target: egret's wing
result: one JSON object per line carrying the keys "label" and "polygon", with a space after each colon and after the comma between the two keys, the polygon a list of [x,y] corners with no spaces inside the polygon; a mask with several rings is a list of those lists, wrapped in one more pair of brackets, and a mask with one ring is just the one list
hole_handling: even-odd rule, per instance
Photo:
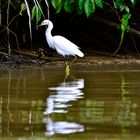
{"label": "egret's wing", "polygon": [[67,39],[61,36],[54,36],[53,38],[53,42],[57,51],[59,51],[57,52],[63,55],[63,56],[68,55],[77,55],[81,57],[83,57],[84,54],[79,50],[79,47]]}

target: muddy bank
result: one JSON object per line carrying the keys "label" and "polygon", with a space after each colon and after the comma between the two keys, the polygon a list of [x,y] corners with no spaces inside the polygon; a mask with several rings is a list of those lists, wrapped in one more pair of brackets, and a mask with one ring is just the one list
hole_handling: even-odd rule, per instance
{"label": "muddy bank", "polygon": [[100,70],[98,71],[107,70],[140,70],[140,59],[136,58],[130,56],[126,58],[120,57],[98,56],[86,56],[83,58],[79,58],[73,63],[71,67],[76,68],[74,69],[79,70],[79,67],[82,71],[83,70],[87,67],[92,71],[93,70],[97,71]]}
{"label": "muddy bank", "polygon": [[[140,59],[136,58],[130,56],[126,58],[127,57],[120,57],[102,56],[97,56],[93,55],[95,56],[86,56],[82,58],[80,58],[78,57],[70,66],[71,70],[74,71],[83,71],[88,69],[88,71],[93,71],[114,70],[140,70]],[[54,57],[50,58],[51,61],[43,64],[42,67],[44,67],[48,69],[52,68],[55,69],[64,69],[65,65],[64,66],[64,61],[63,57],[59,56],[61,57]],[[72,58],[69,58],[68,61],[69,64],[72,60]]]}
{"label": "muddy bank", "polygon": [[75,62],[79,63],[94,64],[140,64],[140,60],[139,58],[135,58],[131,56],[126,56],[128,57],[124,56],[117,57],[109,56],[86,56],[83,58],[79,58],[74,62],[77,63]]}
{"label": "muddy bank", "polygon": [[[77,58],[71,66],[72,67],[76,67],[81,66],[81,68],[83,68],[89,66],[93,66],[106,67],[106,69],[117,69],[122,67],[126,69],[140,69],[140,60],[139,58],[135,56],[121,55],[113,56],[109,56],[93,55],[87,55],[87,54],[82,58],[77,57]],[[63,57],[59,55],[55,55],[50,57],[46,57],[46,55],[44,58],[38,57],[21,56],[8,56],[8,54],[5,58],[4,56],[2,60],[1,58],[0,69],[10,68],[14,68],[24,66],[47,66],[56,67],[54,66],[60,67],[64,67],[64,59]],[[69,63],[70,62],[73,60],[73,57],[70,57],[67,59]]]}

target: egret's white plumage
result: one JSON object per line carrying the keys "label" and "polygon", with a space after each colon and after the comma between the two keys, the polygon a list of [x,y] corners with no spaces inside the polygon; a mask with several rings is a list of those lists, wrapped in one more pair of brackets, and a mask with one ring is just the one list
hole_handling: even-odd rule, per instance
{"label": "egret's white plumage", "polygon": [[52,36],[51,31],[53,28],[53,23],[49,20],[48,19],[44,20],[41,24],[41,25],[45,25],[47,26],[45,36],[46,34],[46,39],[48,43],[49,47],[51,47],[51,48],[56,50],[59,54],[63,55],[64,57],[69,55],[83,57],[84,55],[79,49],[79,47],[64,37],[63,36],[55,35],[57,36]]}

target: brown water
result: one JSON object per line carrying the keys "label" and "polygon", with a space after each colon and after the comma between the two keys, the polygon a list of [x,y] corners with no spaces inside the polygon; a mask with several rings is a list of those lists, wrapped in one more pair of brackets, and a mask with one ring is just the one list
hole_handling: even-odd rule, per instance
{"label": "brown water", "polygon": [[106,67],[78,66],[73,66],[70,77],[64,80],[64,72],[62,66],[47,65],[49,66],[37,67],[19,68],[0,72],[0,140],[77,140],[81,139],[86,140],[140,140],[140,70],[129,67],[129,69],[125,67],[111,69]]}

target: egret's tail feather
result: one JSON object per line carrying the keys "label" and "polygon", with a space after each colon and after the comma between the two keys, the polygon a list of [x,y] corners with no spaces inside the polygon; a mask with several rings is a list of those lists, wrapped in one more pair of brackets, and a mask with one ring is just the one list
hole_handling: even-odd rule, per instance
{"label": "egret's tail feather", "polygon": [[84,55],[80,50],[77,52],[77,56],[82,57],[84,57]]}

